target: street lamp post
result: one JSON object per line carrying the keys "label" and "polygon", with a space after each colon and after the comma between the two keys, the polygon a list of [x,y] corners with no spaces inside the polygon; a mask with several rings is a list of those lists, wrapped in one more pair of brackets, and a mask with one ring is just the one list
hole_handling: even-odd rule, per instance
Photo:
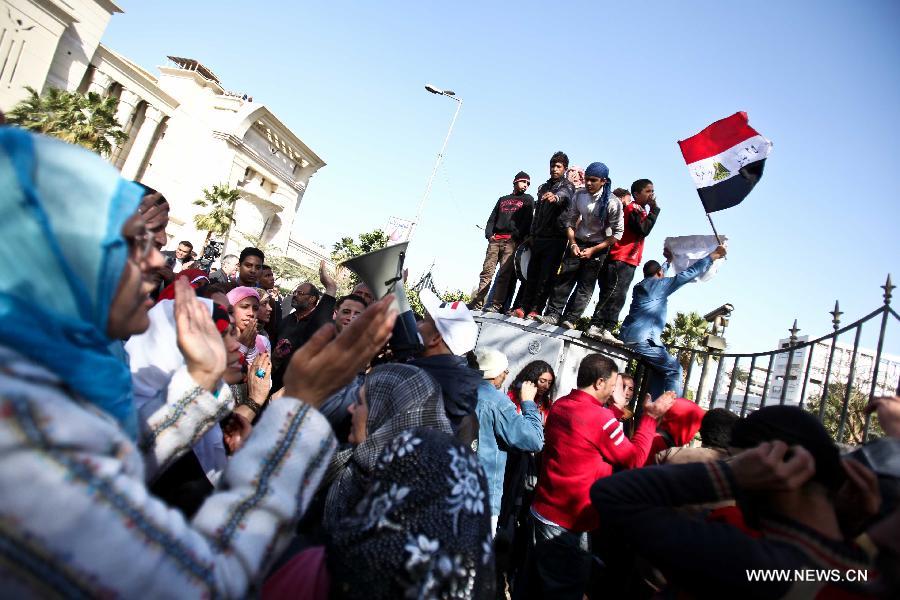
{"label": "street lamp post", "polygon": [[457,107],[444,140],[433,169],[428,181],[425,191],[418,205],[414,221],[411,224],[406,240],[410,242],[420,221],[425,204],[430,194],[431,188],[438,169],[443,158],[445,150],[451,135],[454,126],[462,105],[462,99],[456,96],[453,91],[440,89],[430,84],[426,84],[425,89],[430,93],[447,97],[457,102]]}

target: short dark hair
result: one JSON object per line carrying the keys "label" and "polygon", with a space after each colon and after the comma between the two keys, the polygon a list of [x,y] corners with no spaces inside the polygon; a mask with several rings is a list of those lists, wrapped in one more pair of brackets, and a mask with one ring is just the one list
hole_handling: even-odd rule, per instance
{"label": "short dark hair", "polygon": [[310,289],[308,293],[316,298],[319,298],[321,294],[318,288],[312,283],[308,281],[299,283],[295,290],[303,285],[308,285]]}
{"label": "short dark hair", "polygon": [[265,262],[265,257],[263,252],[257,248],[253,247],[245,247],[241,252],[239,258],[239,262],[242,264],[247,257],[252,256],[256,256],[260,258],[261,262]]}
{"label": "short dark hair", "polygon": [[642,191],[648,185],[652,185],[652,181],[648,179],[638,179],[631,184],[631,194],[636,195]]}
{"label": "short dark hair", "polygon": [[735,423],[739,420],[738,416],[730,411],[723,408],[715,408],[708,411],[702,420],[699,432],[700,434],[702,446],[713,448],[728,448]]}
{"label": "short dark hair", "polygon": [[659,262],[655,260],[649,260],[644,264],[643,268],[643,272],[644,278],[655,276],[658,271],[662,268]]}
{"label": "short dark hair", "polygon": [[188,247],[193,250],[193,246],[191,242],[185,240],[179,242],[179,245],[183,245]]}
{"label": "short dark hair", "polygon": [[268,265],[264,264],[261,266],[261,270],[272,270],[272,267]]}
{"label": "short dark hair", "polygon": [[343,302],[347,301],[354,301],[360,303],[365,307],[369,306],[367,303],[360,295],[350,293],[337,299],[335,306],[335,311],[337,311]]}
{"label": "short dark hair", "polygon": [[629,194],[628,190],[620,187],[615,189],[614,189],[612,193],[619,199],[623,198]]}
{"label": "short dark hair", "polygon": [[552,156],[550,160],[550,164],[552,165],[558,162],[563,164],[564,168],[568,168],[569,164],[569,158],[565,153],[561,151],[556,151]]}
{"label": "short dark hair", "polygon": [[599,379],[603,379],[607,380],[614,374],[618,373],[618,368],[614,362],[608,357],[598,354],[590,354],[583,359],[580,364],[578,370],[576,384],[578,388],[586,388],[590,386]]}

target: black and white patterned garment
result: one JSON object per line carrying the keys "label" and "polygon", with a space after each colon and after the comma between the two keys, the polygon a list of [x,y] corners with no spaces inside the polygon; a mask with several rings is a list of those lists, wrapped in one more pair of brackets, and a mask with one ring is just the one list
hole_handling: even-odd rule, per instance
{"label": "black and white patterned garment", "polygon": [[339,519],[347,515],[360,499],[367,488],[373,470],[384,449],[399,433],[419,427],[428,427],[448,433],[453,433],[445,414],[440,385],[424,371],[411,365],[389,364],[374,368],[365,378],[365,393],[368,410],[367,425],[368,432],[366,440],[357,445],[342,448],[333,457],[325,478],[330,485],[326,500],[324,520],[327,529],[331,529]]}
{"label": "black and white patterned garment", "polygon": [[374,469],[370,487],[350,515],[341,519],[328,544],[328,564],[332,579],[332,597],[378,599],[418,599],[493,598],[495,582],[487,482],[476,456],[448,434],[428,428],[419,428],[396,436],[385,449]]}

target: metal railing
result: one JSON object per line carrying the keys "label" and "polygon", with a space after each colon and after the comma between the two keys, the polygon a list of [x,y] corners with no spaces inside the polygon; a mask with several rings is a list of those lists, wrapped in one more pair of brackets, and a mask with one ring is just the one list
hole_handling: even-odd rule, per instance
{"label": "metal railing", "polygon": [[[832,314],[833,332],[812,340],[799,341],[796,319],[790,330],[790,337],[783,347],[765,352],[749,353],[731,353],[705,349],[674,346],[668,349],[687,361],[681,395],[710,408],[721,406],[742,416],[755,409],[775,403],[796,405],[811,411],[810,399],[818,404],[813,411],[829,429],[837,442],[863,443],[868,440],[872,428],[871,415],[862,415],[862,409],[868,401],[879,395],[893,395],[900,391],[900,360],[884,360],[884,347],[889,316],[900,321],[900,316],[890,305],[893,286],[889,274],[884,285],[883,305],[850,325],[841,327],[841,312],[836,301]],[[875,350],[860,348],[863,326],[877,319],[880,326]],[[647,387],[648,369],[638,358],[631,366],[640,391],[635,397],[642,397]],[[711,390],[708,395],[704,393],[713,362],[717,363]],[[841,342],[838,338],[852,332],[853,346]],[[702,364],[699,378],[695,377],[695,364]]]}

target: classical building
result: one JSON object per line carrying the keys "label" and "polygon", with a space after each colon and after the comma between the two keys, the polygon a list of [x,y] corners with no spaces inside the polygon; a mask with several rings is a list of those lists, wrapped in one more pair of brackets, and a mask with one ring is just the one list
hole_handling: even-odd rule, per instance
{"label": "classical building", "polygon": [[230,234],[224,251],[237,253],[249,239],[288,253],[293,223],[312,174],[326,164],[269,109],[250,95],[226,90],[212,70],[194,59],[170,56],[168,65],[160,67],[157,77],[99,42],[112,15],[123,11],[110,0],[5,0],[0,8],[0,109],[8,110],[26,95],[26,85],[40,91],[53,87],[118,97],[117,119],[129,136],[128,141],[114,148],[108,159],[126,176],[161,191],[171,203],[169,240],[190,240],[199,251],[207,235],[195,228],[193,218],[201,209],[192,203],[203,196],[203,189],[224,183],[241,191],[241,199],[235,205],[235,226]]}

